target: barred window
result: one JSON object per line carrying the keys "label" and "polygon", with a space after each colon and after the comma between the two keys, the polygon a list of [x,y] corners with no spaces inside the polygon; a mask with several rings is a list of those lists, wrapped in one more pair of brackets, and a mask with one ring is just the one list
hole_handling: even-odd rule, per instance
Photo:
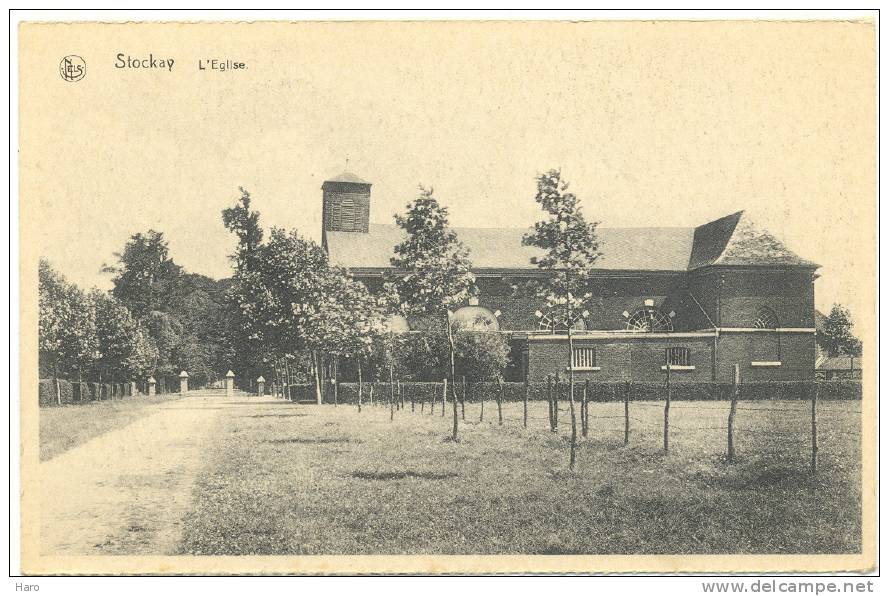
{"label": "barred window", "polygon": [[572,360],[572,364],[574,368],[593,368],[597,366],[596,361],[596,351],[595,347],[575,347],[573,351]]}
{"label": "barred window", "polygon": [[680,347],[671,347],[666,349],[665,362],[666,365],[675,366],[690,366],[691,362],[690,358],[691,354],[690,348]]}

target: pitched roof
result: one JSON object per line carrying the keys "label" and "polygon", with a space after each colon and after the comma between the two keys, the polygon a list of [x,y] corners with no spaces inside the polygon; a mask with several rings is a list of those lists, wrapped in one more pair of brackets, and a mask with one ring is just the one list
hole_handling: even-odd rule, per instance
{"label": "pitched roof", "polygon": [[348,171],[344,171],[339,175],[329,179],[328,179],[323,182],[337,182],[344,183],[363,184],[370,185],[370,183],[362,179],[356,175]]}
{"label": "pitched roof", "polygon": [[[598,228],[598,236],[602,255],[596,264],[596,268],[606,270],[686,271],[694,233],[694,228]],[[474,269],[537,269],[536,265],[531,264],[531,258],[543,254],[539,249],[522,245],[522,237],[528,230],[517,228],[453,228],[459,239],[469,250]],[[394,246],[403,240],[403,231],[395,225],[370,224],[368,233],[326,231],[328,252],[333,263],[352,268],[389,268]]]}
{"label": "pitched roof", "polygon": [[815,263],[802,258],[791,251],[781,242],[767,231],[756,225],[743,210],[700,226],[695,230],[693,250],[688,265],[688,270],[711,265],[776,265],[818,267]]}
{"label": "pitched roof", "polygon": [[[710,265],[780,265],[818,267],[789,250],[771,234],[753,224],[742,211],[695,228],[652,227],[648,228],[597,228],[601,255],[594,268],[602,270],[647,271],[686,271]],[[474,269],[537,269],[530,259],[543,253],[538,249],[522,245],[522,236],[530,230],[519,228],[454,228],[460,241],[468,248]],[[403,240],[403,231],[394,224],[370,224],[368,233],[354,232],[326,231],[326,245],[332,263],[351,268],[389,268],[394,246]]]}

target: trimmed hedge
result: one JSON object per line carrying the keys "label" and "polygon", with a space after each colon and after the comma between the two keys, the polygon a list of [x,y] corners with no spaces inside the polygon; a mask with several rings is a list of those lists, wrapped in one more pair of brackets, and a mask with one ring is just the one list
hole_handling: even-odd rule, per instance
{"label": "trimmed hedge", "polygon": [[[817,391],[819,400],[860,400],[862,395],[861,383],[853,380],[790,381],[747,383],[741,386],[741,400],[811,400],[812,391]],[[622,401],[628,390],[632,401],[660,401],[665,399],[665,383],[645,382],[586,383],[578,382],[575,386],[575,399],[580,401],[585,387],[588,387],[588,400],[594,402]],[[702,383],[684,382],[671,387],[671,399],[686,401],[727,400],[731,398],[732,385],[725,383]],[[406,402],[410,402],[411,394],[418,404],[422,399],[428,402],[431,397],[440,400],[442,389],[442,382],[401,382],[406,395]],[[501,386],[495,382],[473,383],[468,382],[466,388],[466,402],[494,401]],[[502,387],[502,398],[506,403],[524,400],[525,383],[503,382]],[[374,400],[387,401],[389,394],[389,382],[365,382],[364,387],[364,401],[369,403],[370,387],[374,386]],[[357,383],[341,383],[339,385],[337,404],[353,404],[357,402]],[[291,385],[291,400],[315,402],[314,385]],[[547,398],[547,383],[535,382],[528,385],[529,400],[544,402]],[[322,391],[323,403],[334,404],[334,394],[331,382],[325,382]],[[560,400],[568,400],[568,382],[561,381],[558,386]],[[458,397],[462,397],[462,384],[457,382]],[[551,390],[557,389],[554,383]]]}
{"label": "trimmed hedge", "polygon": [[[138,396],[147,395],[147,382],[138,382],[134,383],[126,382],[115,383],[75,382],[62,379],[58,380],[61,400],[57,399],[54,379],[39,379],[38,384],[38,398],[40,407],[87,403],[95,401],[116,400]],[[167,393],[166,386],[173,387],[173,384],[168,384],[166,379],[160,378],[157,387],[157,394]],[[175,389],[174,393],[178,393],[179,386],[176,378]]]}

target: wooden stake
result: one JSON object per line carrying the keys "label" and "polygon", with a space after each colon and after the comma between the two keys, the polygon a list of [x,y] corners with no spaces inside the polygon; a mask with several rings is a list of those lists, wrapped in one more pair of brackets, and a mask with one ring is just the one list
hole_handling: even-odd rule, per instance
{"label": "wooden stake", "polygon": [[626,381],[625,385],[624,398],[624,412],[625,416],[624,443],[626,446],[629,442],[630,426],[629,408],[630,390],[630,382]]}
{"label": "wooden stake", "polygon": [[552,377],[549,375],[547,375],[547,394],[548,410],[550,430],[554,432],[553,411],[552,386]]}
{"label": "wooden stake", "polygon": [[666,368],[666,398],[664,412],[664,452],[666,455],[669,451],[669,416],[671,397],[671,366],[668,358]]}
{"label": "wooden stake", "polygon": [[446,398],[448,385],[448,379],[444,377],[443,381],[443,385],[442,400],[441,404],[442,408],[441,417],[444,417],[445,415]]}
{"label": "wooden stake", "polygon": [[523,409],[523,428],[527,428],[528,414],[529,386],[529,382],[526,376],[524,383]]}
{"label": "wooden stake", "polygon": [[730,410],[728,420],[727,449],[727,462],[734,462],[735,455],[734,438],[733,436],[734,422],[740,390],[740,365],[735,363],[734,368],[733,383]]}
{"label": "wooden stake", "polygon": [[817,383],[813,383],[811,394],[811,419],[812,441],[811,468],[811,472],[813,475],[817,473],[818,457],[817,426],[816,410],[818,387]]}
{"label": "wooden stake", "polygon": [[461,417],[465,422],[465,412],[466,390],[466,378],[467,377],[463,376],[461,386],[462,395],[461,400]]}

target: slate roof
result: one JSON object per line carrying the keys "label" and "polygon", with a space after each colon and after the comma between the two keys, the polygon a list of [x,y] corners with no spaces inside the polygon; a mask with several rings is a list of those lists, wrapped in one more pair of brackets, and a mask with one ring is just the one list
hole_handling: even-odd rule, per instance
{"label": "slate roof", "polygon": [[799,257],[766,230],[756,225],[743,210],[696,228],[693,248],[688,266],[689,270],[711,265],[771,265],[817,267],[815,263]]}
{"label": "slate roof", "polygon": [[[742,211],[696,228],[617,228],[599,227],[597,231],[602,255],[596,263],[595,269],[631,271],[685,271],[714,264],[731,265],[779,265],[816,266],[794,254],[767,232],[749,222]],[[530,258],[541,253],[538,248],[522,246],[522,237],[528,230],[517,228],[454,228],[460,241],[468,248],[474,269],[537,269]],[[327,249],[332,263],[351,268],[389,268],[394,246],[403,240],[403,231],[394,224],[370,224],[368,233],[326,231]]]}
{"label": "slate roof", "polygon": [[358,176],[353,173],[345,171],[338,175],[338,176],[325,180],[325,183],[330,182],[350,183],[357,184],[362,184],[369,185],[372,184],[362,179]]}

